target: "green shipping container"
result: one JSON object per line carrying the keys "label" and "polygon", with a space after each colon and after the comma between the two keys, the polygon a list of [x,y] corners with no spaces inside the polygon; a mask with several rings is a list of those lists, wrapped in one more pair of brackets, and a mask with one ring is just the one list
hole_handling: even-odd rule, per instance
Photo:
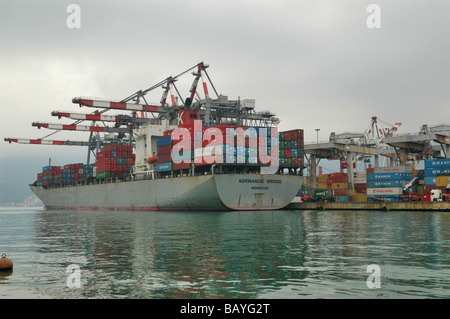
{"label": "green shipping container", "polygon": [[317,197],[331,197],[332,195],[332,191],[327,189],[328,190],[315,190],[314,192],[314,196]]}
{"label": "green shipping container", "polygon": [[107,178],[111,177],[111,172],[109,171],[106,171],[102,172],[97,172],[96,177],[98,179]]}

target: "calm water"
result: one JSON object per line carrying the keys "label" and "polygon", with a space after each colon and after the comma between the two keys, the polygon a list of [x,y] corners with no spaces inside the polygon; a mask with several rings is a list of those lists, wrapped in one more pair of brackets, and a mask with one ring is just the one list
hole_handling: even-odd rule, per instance
{"label": "calm water", "polygon": [[[27,209],[1,208],[0,213],[0,254],[5,253],[14,263],[14,272],[0,274],[0,298],[284,298],[450,298],[450,213],[416,212],[361,212],[287,211],[253,212],[111,212],[45,211],[41,209]],[[79,266],[80,288],[67,288],[67,279],[72,273],[65,272],[71,263]],[[369,283],[380,283],[380,288],[369,288],[367,267],[372,264],[379,265],[380,275]]]}

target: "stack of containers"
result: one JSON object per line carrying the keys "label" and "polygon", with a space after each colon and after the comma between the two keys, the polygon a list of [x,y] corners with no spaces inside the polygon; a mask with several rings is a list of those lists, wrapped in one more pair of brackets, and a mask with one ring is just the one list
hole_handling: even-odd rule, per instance
{"label": "stack of containers", "polygon": [[58,166],[47,166],[43,167],[42,173],[38,173],[37,178],[37,186],[43,186],[62,185],[67,184],[87,178],[92,177],[93,175],[93,169],[92,165],[85,165],[81,163],[77,163],[75,164],[67,164],[62,167]]}
{"label": "stack of containers", "polygon": [[[110,178],[122,178],[127,177],[132,169],[132,167],[135,163],[135,157],[132,146],[128,145],[107,145],[102,148],[101,152],[97,153],[95,169],[95,176],[97,179]],[[94,176],[94,170],[93,173]]]}
{"label": "stack of containers", "polygon": [[332,195],[338,202],[348,202],[349,200],[349,190],[347,174],[345,173],[331,173],[333,174],[329,174],[329,179],[328,177],[327,182],[329,189],[331,189]]}
{"label": "stack of containers", "polygon": [[403,187],[412,180],[412,174],[406,172],[406,168],[403,166],[395,166],[393,167],[378,167],[374,169],[374,173],[367,174],[367,189],[368,201],[385,200],[383,201],[399,202],[403,193]]}
{"label": "stack of containers", "polygon": [[319,198],[328,198],[332,196],[332,192],[328,184],[329,174],[319,174],[317,177],[317,183],[316,188],[314,191],[314,197]]}
{"label": "stack of containers", "polygon": [[317,185],[316,189],[321,190],[325,190],[329,188],[328,186],[329,174],[319,174],[317,177]]}
{"label": "stack of containers", "polygon": [[61,174],[61,167],[59,166],[44,166],[41,174],[40,172],[37,177],[38,185],[39,186],[51,186],[55,185],[59,183],[58,178],[59,174]]}
{"label": "stack of containers", "polygon": [[61,180],[64,180],[64,183],[67,184],[76,181],[78,181],[84,178],[84,164],[82,163],[77,163],[73,164],[67,164],[63,166],[63,168],[62,172],[63,176],[61,176]]}
{"label": "stack of containers", "polygon": [[294,129],[296,130],[285,131],[279,133],[279,161],[281,167],[304,167],[304,136],[303,129]]}
{"label": "stack of containers", "polygon": [[157,139],[157,172],[167,172],[172,171],[172,160],[171,156],[172,148],[172,138],[169,134],[168,136],[167,136]]}
{"label": "stack of containers", "polygon": [[430,201],[430,194],[431,190],[438,189],[442,191],[443,193],[446,192],[446,187],[450,182],[449,180],[450,176],[450,159],[434,159],[430,160],[425,160],[424,163],[423,178],[424,182],[423,183],[422,195],[424,201]]}
{"label": "stack of containers", "polygon": [[354,202],[367,202],[367,176],[366,172],[357,172],[355,177],[354,180],[354,191],[355,191],[351,196],[351,201]]}
{"label": "stack of containers", "polygon": [[[260,127],[230,126],[226,124],[219,124],[217,125],[206,125],[202,126],[202,132],[194,132],[194,126],[183,126],[191,132],[191,150],[193,155],[192,159],[196,166],[208,165],[215,161],[211,156],[222,156],[223,164],[254,165],[270,165],[270,163],[261,163],[259,153],[261,147],[263,148],[267,156],[271,156],[272,147],[278,147],[279,151],[280,167],[290,167],[295,168],[304,167],[304,143],[303,130],[299,129],[279,133],[279,145],[272,145],[271,131],[271,127]],[[169,148],[172,149],[179,141],[171,141],[172,130],[164,132],[164,138],[158,139],[157,146],[158,147],[157,172],[167,172],[178,169],[189,168],[188,163],[174,164],[169,154]],[[216,128],[220,130],[223,137],[223,141],[214,142],[215,136],[210,139],[205,138],[205,130],[210,128]],[[245,136],[244,145],[238,145],[238,139],[236,135],[232,136],[231,132],[236,133],[236,129],[241,129],[245,131],[249,128],[251,128]],[[228,135],[233,139],[233,145],[225,140]],[[265,133],[266,139],[261,138]],[[201,144],[201,148],[194,147]]]}

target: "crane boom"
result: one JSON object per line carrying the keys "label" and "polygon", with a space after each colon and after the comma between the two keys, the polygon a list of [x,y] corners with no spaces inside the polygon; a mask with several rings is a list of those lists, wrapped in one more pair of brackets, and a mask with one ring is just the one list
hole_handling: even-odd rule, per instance
{"label": "crane boom", "polygon": [[76,120],[87,120],[96,121],[113,122],[117,122],[119,117],[115,116],[108,115],[94,114],[86,114],[67,112],[54,111],[50,114],[53,116],[57,116],[59,118],[64,117]]}
{"label": "crane boom", "polygon": [[118,132],[120,133],[128,131],[128,129],[122,128],[109,127],[91,126],[86,126],[71,124],[66,125],[64,124],[40,123],[42,122],[33,122],[32,125],[33,126],[40,128],[44,128],[56,130],[66,130],[75,131],[98,132]]}
{"label": "crane boom", "polygon": [[72,102],[80,105],[80,107],[83,106],[108,109],[125,110],[135,111],[148,112],[166,113],[167,109],[164,107],[156,105],[150,105],[130,103],[122,102],[118,102],[99,100],[94,100],[86,99],[79,97],[72,98]]}
{"label": "crane boom", "polygon": [[80,146],[89,146],[90,144],[89,142],[81,141],[64,141],[52,140],[30,139],[8,138],[4,138],[4,141],[11,143],[26,144],[48,145],[59,145]]}

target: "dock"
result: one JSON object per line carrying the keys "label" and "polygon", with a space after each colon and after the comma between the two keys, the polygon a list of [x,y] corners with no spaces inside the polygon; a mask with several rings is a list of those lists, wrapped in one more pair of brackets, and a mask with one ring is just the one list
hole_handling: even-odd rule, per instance
{"label": "dock", "polygon": [[294,210],[349,210],[382,211],[435,211],[450,212],[450,201],[436,202],[426,202],[419,201],[415,202],[295,202],[288,205],[285,209]]}

